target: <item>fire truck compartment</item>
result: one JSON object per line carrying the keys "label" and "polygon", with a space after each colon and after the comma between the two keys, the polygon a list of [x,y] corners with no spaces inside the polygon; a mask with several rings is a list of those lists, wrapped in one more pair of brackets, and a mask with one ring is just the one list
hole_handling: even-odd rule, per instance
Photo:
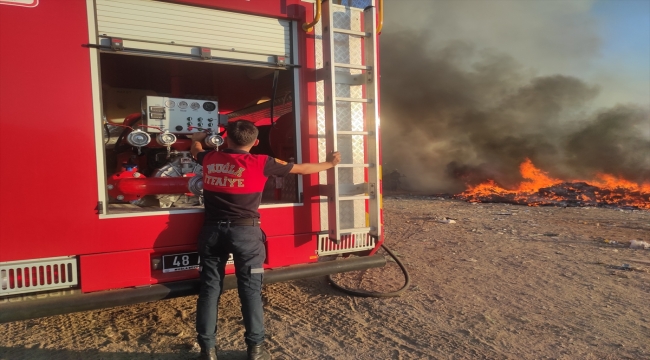
{"label": "fire truck compartment", "polygon": [[[101,164],[98,170],[107,181],[99,191],[105,194],[106,214],[138,214],[163,211],[202,211],[202,198],[188,191],[189,177],[202,177],[202,168],[190,155],[191,133],[206,130],[215,136],[224,134],[226,124],[230,121],[247,120],[255,123],[259,130],[260,144],[252,149],[251,153],[266,154],[288,162],[298,161],[299,152],[294,99],[294,71],[238,65],[103,52],[99,56],[103,134]],[[291,174],[283,178],[272,177],[267,181],[262,198],[262,206],[277,206],[300,203],[300,181],[296,175]],[[206,142],[205,150],[212,150]]]}

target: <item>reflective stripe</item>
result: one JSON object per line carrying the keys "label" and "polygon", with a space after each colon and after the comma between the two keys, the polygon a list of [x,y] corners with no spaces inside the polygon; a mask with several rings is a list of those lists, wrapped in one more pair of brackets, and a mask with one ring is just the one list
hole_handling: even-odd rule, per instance
{"label": "reflective stripe", "polygon": [[262,268],[257,268],[253,269],[252,267],[251,271],[251,275],[252,274],[264,273],[264,269]]}

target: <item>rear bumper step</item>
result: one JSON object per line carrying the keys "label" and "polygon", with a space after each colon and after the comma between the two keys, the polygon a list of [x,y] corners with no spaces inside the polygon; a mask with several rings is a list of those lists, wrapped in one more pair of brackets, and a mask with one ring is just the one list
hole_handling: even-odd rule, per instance
{"label": "rear bumper step", "polygon": [[[0,299],[0,323],[4,323],[56,315],[114,307],[154,301],[198,294],[200,285],[198,279],[160,284],[143,287],[103,291],[91,293],[83,293],[79,290],[65,290],[50,294],[38,294]],[[385,258],[379,254],[371,256],[309,264],[297,265],[289,267],[265,271],[263,283],[267,284],[344,272],[380,267],[386,264]],[[236,279],[234,275],[227,275],[224,281],[224,290],[236,289]]]}

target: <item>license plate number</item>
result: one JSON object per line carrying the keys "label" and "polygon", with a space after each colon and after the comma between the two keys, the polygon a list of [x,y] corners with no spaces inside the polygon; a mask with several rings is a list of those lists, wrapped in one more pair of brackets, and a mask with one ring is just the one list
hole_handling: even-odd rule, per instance
{"label": "license plate number", "polygon": [[179,254],[165,255],[162,257],[163,267],[163,273],[167,273],[174,272],[198,269],[199,265],[199,255],[196,251],[191,253],[185,253]]}

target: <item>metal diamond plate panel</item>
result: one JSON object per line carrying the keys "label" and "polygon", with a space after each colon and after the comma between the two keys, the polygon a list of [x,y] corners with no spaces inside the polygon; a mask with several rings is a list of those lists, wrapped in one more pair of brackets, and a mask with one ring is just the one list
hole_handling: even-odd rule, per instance
{"label": "metal diamond plate panel", "polygon": [[354,228],[355,221],[354,220],[355,214],[354,201],[341,201],[339,209],[340,219],[340,228],[345,229]]}
{"label": "metal diamond plate panel", "polygon": [[[361,56],[362,44],[362,39],[344,34],[336,33],[334,36],[334,52],[335,62],[350,64],[361,64],[362,54]],[[359,31],[361,27],[360,21],[362,12],[357,9],[345,8],[345,9],[338,7],[334,9],[333,18],[333,23],[336,28]],[[347,71],[344,69],[340,69],[337,71]]]}
{"label": "metal diamond plate panel", "polygon": [[334,36],[334,46],[339,49],[343,51],[334,51],[334,58],[336,63],[350,63],[350,56],[349,51],[351,39],[348,35],[335,33]]}
{"label": "metal diamond plate panel", "polygon": [[366,160],[365,161],[364,154],[364,136],[359,135],[351,136],[351,142],[353,157],[352,162],[355,164],[364,164]]}
{"label": "metal diamond plate panel", "polygon": [[346,29],[351,30],[351,25],[352,27],[351,21],[353,14],[358,12],[352,9],[339,7],[335,7],[333,10],[333,23],[336,28],[342,29]]}
{"label": "metal diamond plate panel", "polygon": [[366,200],[347,200],[340,202],[340,228],[345,229],[365,227],[366,225],[365,208]]}
{"label": "metal diamond plate panel", "polygon": [[342,184],[353,184],[353,178],[354,176],[353,169],[349,168],[339,168],[339,183]]}
{"label": "metal diamond plate panel", "polygon": [[[351,130],[356,131],[363,131],[365,127],[364,110],[364,103],[352,103],[350,111],[351,126]],[[356,98],[363,98],[362,86],[350,86],[350,96]]]}
{"label": "metal diamond plate panel", "polygon": [[354,228],[366,227],[367,226],[366,215],[366,201],[364,200],[355,200],[354,203],[354,211],[355,215],[354,222]]}
{"label": "metal diamond plate panel", "polygon": [[[352,120],[353,108],[357,109],[358,103],[338,102],[336,106],[336,111],[337,131],[347,131],[352,130],[353,118]],[[336,97],[359,97],[361,96],[357,96],[351,92],[351,86],[344,84],[336,84]],[[363,122],[363,115],[362,120]]]}
{"label": "metal diamond plate panel", "polygon": [[[350,43],[355,41],[348,35],[336,33],[334,35],[334,49],[333,53],[335,62],[340,63],[350,63]],[[339,7],[333,8],[333,25],[335,28],[351,30],[351,21],[353,11],[349,9],[343,9]]]}

